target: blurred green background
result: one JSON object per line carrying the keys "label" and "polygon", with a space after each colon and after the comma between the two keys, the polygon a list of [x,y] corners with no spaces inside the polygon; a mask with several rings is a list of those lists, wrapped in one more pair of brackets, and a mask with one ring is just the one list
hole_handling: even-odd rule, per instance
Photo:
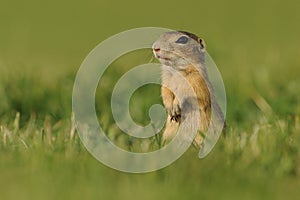
{"label": "blurred green background", "polygon": [[[0,0],[0,199],[152,199],[156,198],[167,199],[295,199],[300,196],[300,126],[299,122],[300,112],[300,69],[299,14],[300,2],[295,0],[240,1],[236,0],[220,1],[105,1],[74,1]],[[167,168],[152,173],[137,175],[123,173],[107,168],[94,159],[84,148],[73,129],[71,122],[71,99],[73,83],[77,71],[82,61],[95,46],[110,36],[130,28],[153,26],[193,32],[205,39],[208,51],[216,63],[223,77],[228,98],[227,112],[228,133],[226,137],[222,137],[215,148],[207,158],[199,160],[196,152],[192,147],[177,161]],[[130,68],[131,64],[146,63],[151,59],[151,50],[130,55],[116,63],[107,71],[106,78],[102,80],[102,93],[97,93],[96,110],[105,118],[99,119],[109,133],[115,134],[120,132],[115,126],[110,116],[109,99],[110,90],[117,79]],[[142,124],[148,121],[148,106],[155,102],[161,102],[157,86],[143,88],[135,94],[134,119],[139,119]],[[131,144],[128,138],[114,139],[126,148]]]}

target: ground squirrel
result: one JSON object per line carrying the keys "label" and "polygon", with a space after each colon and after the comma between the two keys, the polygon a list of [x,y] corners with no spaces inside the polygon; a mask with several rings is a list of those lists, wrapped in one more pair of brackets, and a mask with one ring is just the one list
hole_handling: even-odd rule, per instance
{"label": "ground squirrel", "polygon": [[[224,122],[224,117],[220,108],[215,100],[213,93],[213,89],[207,75],[205,61],[205,50],[206,48],[204,40],[191,33],[183,31],[170,31],[162,34],[152,47],[155,57],[159,60],[162,65],[162,83],[161,92],[163,103],[167,112],[168,116],[164,132],[162,137],[164,142],[169,142],[176,134],[178,128],[184,119],[182,118],[183,98],[188,98],[189,96],[196,95],[196,103],[199,110],[198,132],[195,138],[193,138],[193,144],[198,148],[202,147],[203,137],[210,126],[212,109],[215,110],[219,119]],[[192,94],[182,87],[182,76],[194,90],[194,94]]]}

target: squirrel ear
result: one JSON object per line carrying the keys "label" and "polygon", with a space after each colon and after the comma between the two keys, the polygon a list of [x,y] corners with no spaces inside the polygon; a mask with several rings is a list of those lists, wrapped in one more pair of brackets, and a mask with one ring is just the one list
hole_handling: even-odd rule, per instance
{"label": "squirrel ear", "polygon": [[198,38],[198,42],[200,46],[200,49],[203,50],[207,47],[206,46],[204,40],[200,38]]}

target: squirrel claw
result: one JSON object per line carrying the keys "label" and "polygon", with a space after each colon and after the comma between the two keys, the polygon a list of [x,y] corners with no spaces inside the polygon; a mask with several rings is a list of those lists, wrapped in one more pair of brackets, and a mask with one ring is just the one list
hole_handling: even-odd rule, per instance
{"label": "squirrel claw", "polygon": [[170,120],[172,123],[173,120],[176,121],[176,117],[175,116],[171,116]]}
{"label": "squirrel claw", "polygon": [[171,117],[170,121],[173,122],[171,121],[179,122],[179,119],[180,115],[175,115],[177,116],[171,116]]}

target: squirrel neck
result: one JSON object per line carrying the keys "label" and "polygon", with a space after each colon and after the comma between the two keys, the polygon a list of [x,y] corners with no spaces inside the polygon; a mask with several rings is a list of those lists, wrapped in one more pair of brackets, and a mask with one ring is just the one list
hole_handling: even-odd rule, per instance
{"label": "squirrel neck", "polygon": [[199,74],[199,72],[202,77],[203,75],[203,78],[206,78],[207,76],[205,68],[201,65],[201,67],[197,67],[193,65],[188,65],[186,66],[182,69],[177,70],[184,76],[185,76],[195,73]]}

